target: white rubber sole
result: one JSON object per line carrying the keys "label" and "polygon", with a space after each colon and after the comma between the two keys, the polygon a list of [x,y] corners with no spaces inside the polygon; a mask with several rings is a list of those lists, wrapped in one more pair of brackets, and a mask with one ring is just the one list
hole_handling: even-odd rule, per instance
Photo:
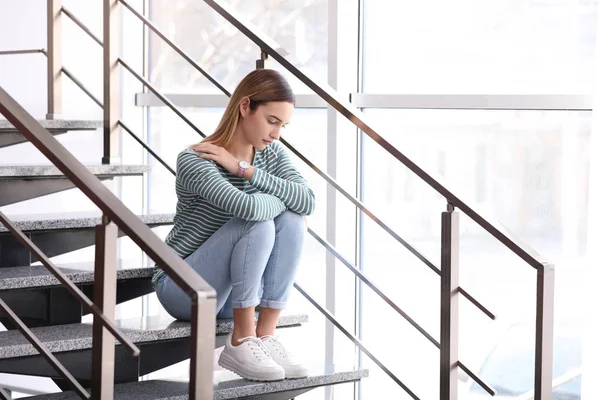
{"label": "white rubber sole", "polygon": [[230,371],[235,373],[245,379],[262,382],[285,380],[285,372],[282,367],[280,371],[257,371],[240,363],[228,354],[224,352],[219,356],[218,364],[222,367]]}

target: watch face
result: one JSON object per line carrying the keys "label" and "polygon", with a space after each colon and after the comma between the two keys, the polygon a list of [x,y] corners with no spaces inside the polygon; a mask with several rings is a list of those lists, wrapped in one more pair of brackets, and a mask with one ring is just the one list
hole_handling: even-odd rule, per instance
{"label": "watch face", "polygon": [[250,165],[248,162],[244,161],[240,161],[239,166],[243,169],[247,169],[251,166]]}

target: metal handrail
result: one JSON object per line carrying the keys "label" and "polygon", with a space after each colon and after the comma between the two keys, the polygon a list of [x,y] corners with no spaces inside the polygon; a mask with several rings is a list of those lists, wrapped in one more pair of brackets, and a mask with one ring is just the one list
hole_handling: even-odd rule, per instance
{"label": "metal handrail", "polygon": [[220,83],[201,67],[189,56],[178,46],[172,41],[165,36],[154,24],[144,16],[136,10],[124,0],[118,0],[150,29],[165,42],[176,52],[182,57],[190,64],[199,72],[207,78],[212,84],[216,86],[222,91],[229,96],[231,95]]}
{"label": "metal handrail", "polygon": [[30,49],[26,50],[16,50],[0,51],[0,56],[3,55],[12,55],[31,54],[44,53],[45,55],[45,49]]}
{"label": "metal handrail", "polygon": [[39,247],[34,244],[5,214],[0,211],[0,221],[16,238],[20,243],[36,256],[39,261],[55,276],[70,293],[78,299],[89,312],[93,314],[95,318],[99,318],[107,329],[129,349],[133,356],[137,357],[140,352],[139,348],[116,327],[112,322],[108,320],[99,308],[60,270],[53,263],[43,252]]}
{"label": "metal handrail", "polygon": [[474,221],[522,259],[534,268],[541,269],[547,261],[539,254],[509,232],[497,222],[491,223],[493,219],[482,217],[483,213],[468,205],[460,198],[448,189],[449,184],[443,184],[443,179],[425,171],[378,134],[366,121],[365,115],[348,102],[342,99],[334,89],[324,84],[318,84],[301,71],[284,56],[277,51],[279,47],[269,38],[259,34],[245,25],[231,8],[214,0],[204,0],[207,4],[252,41],[260,47],[262,51],[266,52],[284,67],[288,71],[312,90],[357,127],[370,137],[391,155],[418,176],[454,206],[459,208]]}
{"label": "metal handrail", "polygon": [[27,339],[45,358],[63,378],[67,380],[71,386],[79,396],[85,399],[91,399],[90,395],[69,372],[62,364],[31,331],[24,323],[2,299],[0,299],[0,309],[2,309],[17,328]]}
{"label": "metal handrail", "polygon": [[6,392],[4,388],[0,386],[0,399],[5,400],[11,400],[11,396]]}
{"label": "metal handrail", "polygon": [[63,13],[67,16],[79,27],[86,33],[97,43],[101,46],[103,46],[103,42],[81,21],[63,5],[61,9],[62,13]]}
{"label": "metal handrail", "polygon": [[92,94],[90,90],[85,87],[82,82],[73,75],[67,68],[63,67],[62,66],[61,71],[86,94],[101,108],[103,108],[104,107],[102,102],[96,97]]}
{"label": "metal handrail", "polygon": [[104,215],[110,219],[165,271],[182,290],[190,296],[192,305],[192,320],[190,382],[191,398],[201,391],[196,390],[202,375],[205,379],[204,365],[200,366],[200,362],[206,364],[206,360],[200,360],[201,349],[214,340],[214,326],[199,324],[203,316],[214,314],[216,294],[214,290],[202,277],[197,274],[157,236],[134,214],[96,177],[65,148],[4,90],[0,87],[0,113],[55,165],[68,178],[93,202],[103,211]]}

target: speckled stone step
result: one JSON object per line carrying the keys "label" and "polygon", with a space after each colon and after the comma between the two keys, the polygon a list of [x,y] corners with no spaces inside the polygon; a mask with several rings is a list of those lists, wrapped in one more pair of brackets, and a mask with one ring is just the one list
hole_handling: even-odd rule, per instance
{"label": "speckled stone step", "polygon": [[[167,316],[152,316],[147,317],[117,320],[115,325],[135,343],[143,343],[170,340],[189,337],[191,333],[191,323],[176,320]],[[31,330],[47,348],[54,353],[92,349],[92,323],[82,323],[34,328]],[[38,354],[37,350],[16,330],[0,332],[0,360],[30,356]],[[307,315],[283,315],[278,322],[278,327],[296,326],[305,323],[308,319]],[[216,329],[217,335],[226,335],[232,330],[234,322],[230,319],[218,319]]]}
{"label": "speckled stone step", "polygon": [[[0,179],[8,179],[57,178],[55,177],[65,178],[65,176],[58,168],[53,165],[0,165]],[[140,175],[150,171],[150,165],[87,165],[89,171],[96,175],[105,176],[123,176]]]}
{"label": "speckled stone step", "polygon": [[[284,380],[273,382],[253,382],[237,378],[231,373],[219,371],[215,373],[214,391],[213,400],[225,400],[242,398],[249,399],[273,398],[266,396],[278,393],[289,393],[290,398],[318,387],[358,381],[369,376],[368,370],[357,370],[329,367],[311,368],[311,375],[303,379]],[[141,400],[177,400],[188,399],[189,386],[187,382],[160,380],[146,381],[115,385],[114,399]],[[79,398],[71,391],[59,393],[29,397],[33,400],[74,400]]]}
{"label": "speckled stone step", "polygon": [[[46,214],[31,214],[14,216],[10,215],[8,216],[22,231],[43,231],[67,229],[78,229],[93,228],[101,223],[101,214],[98,212],[88,212],[82,213],[79,212],[75,213],[58,213],[50,215]],[[173,223],[174,213],[156,213],[158,214],[138,215],[143,222],[153,227],[163,225],[169,225]],[[6,227],[0,224],[0,233],[7,231]]]}
{"label": "speckled stone step", "polygon": [[[103,127],[103,121],[85,120],[40,120],[41,125],[54,135],[61,134],[71,131],[88,131],[97,129]],[[27,142],[27,140],[11,123],[4,119],[0,119],[0,148],[9,146],[20,143]]]}
{"label": "speckled stone step", "polygon": [[[39,120],[40,124],[46,129],[52,132],[59,132],[87,130],[94,130],[103,127],[103,121],[99,120]],[[10,132],[19,132],[7,119],[0,119],[0,134]]]}
{"label": "speckled stone step", "polygon": [[[45,266],[26,266],[24,267],[16,267],[0,268],[0,291],[9,290],[44,288],[60,285],[60,283]],[[80,263],[60,264],[56,266],[74,283],[78,285],[92,284],[94,280],[94,262]],[[135,267],[140,262],[119,260],[117,264],[117,280],[121,281],[133,279],[151,279],[153,272],[153,267]]]}

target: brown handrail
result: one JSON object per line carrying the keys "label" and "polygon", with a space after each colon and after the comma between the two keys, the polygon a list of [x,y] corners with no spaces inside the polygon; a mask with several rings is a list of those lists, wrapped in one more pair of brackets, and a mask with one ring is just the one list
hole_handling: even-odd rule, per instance
{"label": "brown handrail", "polygon": [[324,84],[319,84],[302,72],[285,57],[278,52],[279,46],[266,36],[261,34],[242,22],[242,18],[229,6],[214,0],[204,0],[208,5],[244,34],[248,38],[282,65],[288,71],[312,90],[341,114],[370,137],[392,156],[398,160],[440,194],[455,207],[459,208],[479,225],[531,266],[537,269],[542,268],[547,261],[538,253],[512,234],[504,227],[490,218],[485,218],[482,212],[468,205],[456,194],[448,189],[448,184],[442,183],[443,179],[425,171],[378,134],[371,126],[364,114],[357,109],[330,87]]}
{"label": "brown handrail", "polygon": [[160,239],[105,186],[82,164],[28,113],[4,90],[0,87],[0,112],[62,172],[92,201],[107,215],[167,273],[171,276],[176,283],[192,298],[207,299],[215,298],[215,291]]}
{"label": "brown handrail", "polygon": [[104,326],[130,350],[133,356],[137,357],[140,352],[139,348],[116,327],[113,323],[108,320],[102,312],[63,272],[59,270],[41,250],[3,213],[0,210],[0,221],[16,238],[20,243],[36,256],[39,261],[66,287],[72,295],[73,295],[83,304],[85,308],[93,314],[95,318],[100,318]]}

